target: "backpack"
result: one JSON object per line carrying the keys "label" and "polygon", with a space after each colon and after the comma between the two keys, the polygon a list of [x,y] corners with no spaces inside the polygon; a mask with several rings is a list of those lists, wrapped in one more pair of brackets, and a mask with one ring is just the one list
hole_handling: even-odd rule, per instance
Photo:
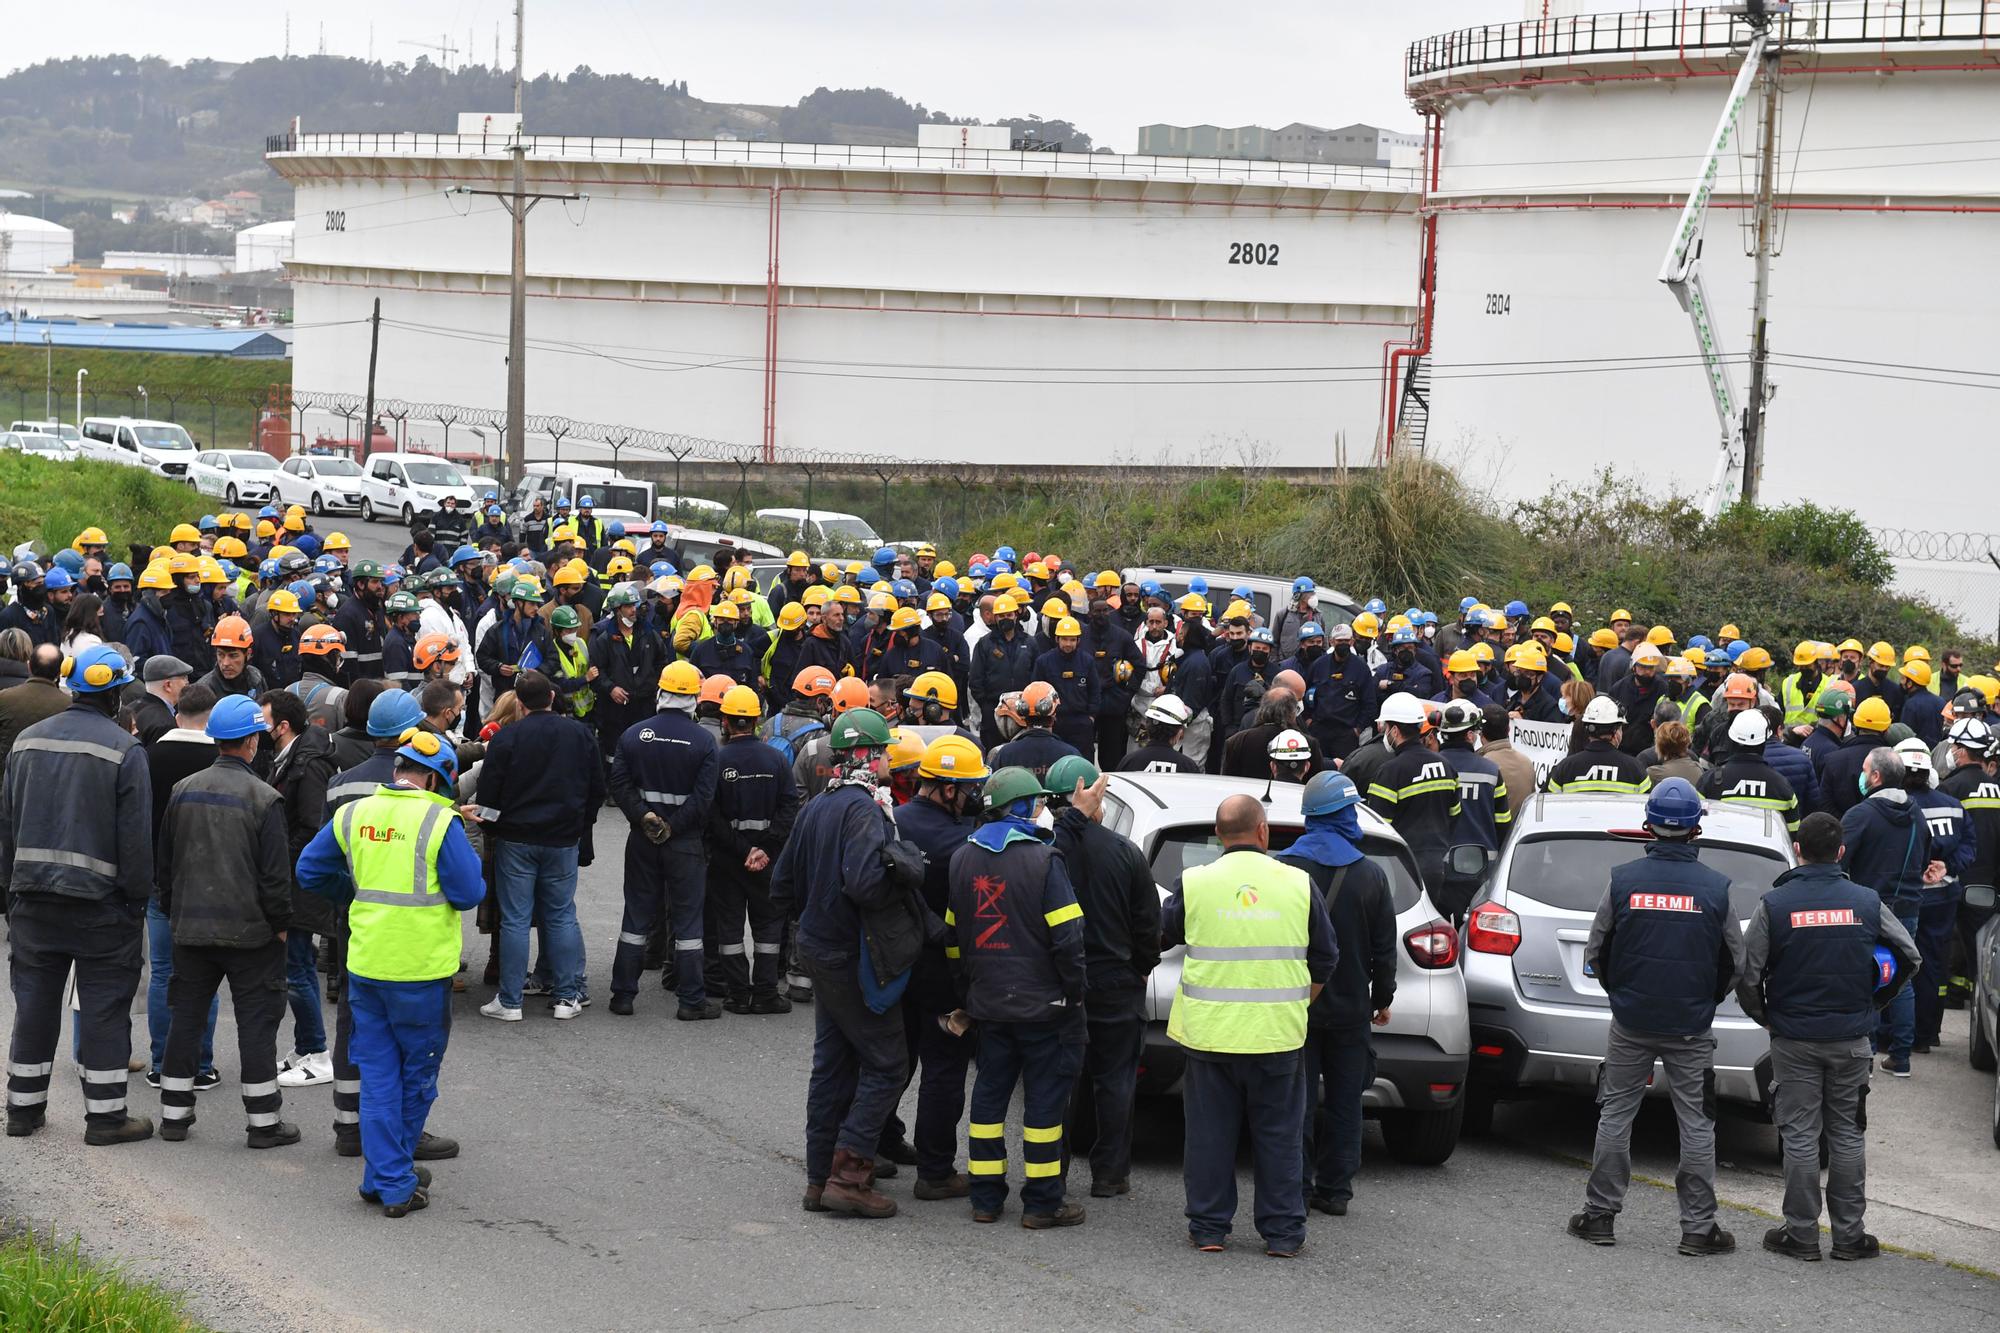
{"label": "backpack", "polygon": [[795,763],[798,750],[805,739],[818,732],[826,730],[825,724],[817,720],[808,720],[794,730],[788,733],[775,726],[766,741],[783,756],[788,766]]}

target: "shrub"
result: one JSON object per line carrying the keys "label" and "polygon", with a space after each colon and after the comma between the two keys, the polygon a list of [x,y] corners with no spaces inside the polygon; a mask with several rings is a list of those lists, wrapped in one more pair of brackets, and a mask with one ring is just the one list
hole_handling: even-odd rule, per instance
{"label": "shrub", "polygon": [[66,463],[27,457],[17,452],[0,452],[0,538],[8,549],[23,540],[38,540],[51,552],[68,545],[84,527],[95,525],[107,530],[112,560],[123,559],[132,543],[152,545],[162,542],[173,525],[220,507],[196,493],[190,486],[154,476],[142,468],[80,460]]}

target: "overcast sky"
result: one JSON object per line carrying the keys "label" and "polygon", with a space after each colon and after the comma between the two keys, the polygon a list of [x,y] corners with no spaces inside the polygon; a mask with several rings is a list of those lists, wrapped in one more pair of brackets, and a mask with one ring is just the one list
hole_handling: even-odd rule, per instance
{"label": "overcast sky", "polygon": [[[1213,0],[943,0],[755,0],[528,0],[527,65],[531,72],[567,72],[579,66],[687,80],[693,95],[716,102],[789,103],[818,86],[882,86],[914,102],[959,116],[1035,115],[1070,118],[1101,145],[1131,151],[1140,123],[1280,124],[1297,120],[1334,126],[1358,120],[1411,129],[1417,122],[1401,95],[1400,53],[1414,37],[1480,23],[1516,21],[1525,0],[1269,0],[1231,5]],[[75,9],[9,2],[0,60],[19,66],[57,57],[116,53],[243,60],[282,52],[288,12],[293,53],[327,52],[360,57],[372,50],[377,59],[411,61],[427,52],[405,41],[466,43],[470,35],[478,62],[491,63],[498,22],[504,61],[511,64],[511,0],[343,0],[338,5],[251,0],[90,0],[86,23]],[[1556,0],[1557,10],[1622,7],[1611,0]]]}

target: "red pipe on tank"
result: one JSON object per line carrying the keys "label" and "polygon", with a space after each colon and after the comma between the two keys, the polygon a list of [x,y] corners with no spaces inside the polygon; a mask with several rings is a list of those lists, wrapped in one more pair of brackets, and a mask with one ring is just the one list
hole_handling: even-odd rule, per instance
{"label": "red pipe on tank", "polygon": [[[1427,211],[1422,224],[1419,295],[1419,331],[1416,345],[1395,350],[1390,354],[1387,392],[1388,405],[1383,442],[1384,461],[1393,456],[1401,397],[1396,388],[1400,363],[1404,358],[1420,358],[1430,352],[1434,324],[1437,218],[1436,213]],[[1425,199],[1437,188],[1441,170],[1442,116],[1438,111],[1426,111],[1427,167]]]}

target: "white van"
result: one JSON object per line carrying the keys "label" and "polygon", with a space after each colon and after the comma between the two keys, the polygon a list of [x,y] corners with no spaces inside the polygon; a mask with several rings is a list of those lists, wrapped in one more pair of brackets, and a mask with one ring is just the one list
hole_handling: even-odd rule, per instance
{"label": "white van", "polygon": [[176,423],[126,417],[88,417],[82,422],[80,447],[84,459],[145,468],[157,475],[184,481],[197,448],[187,431]]}
{"label": "white van", "polygon": [[756,517],[765,522],[785,527],[793,540],[799,542],[809,550],[822,550],[838,541],[878,549],[883,545],[882,539],[866,521],[855,515],[831,511],[794,508],[769,508],[756,511]]}
{"label": "white van", "polygon": [[553,517],[559,500],[568,499],[574,508],[585,495],[592,499],[594,516],[605,523],[620,521],[632,533],[645,529],[654,520],[657,497],[656,483],[629,478],[612,468],[580,463],[538,463],[528,465],[508,513],[515,515],[528,513],[535,498],[544,498]]}
{"label": "white van", "polygon": [[446,495],[455,496],[469,516],[477,497],[456,465],[434,455],[403,453],[381,453],[369,457],[359,482],[361,516],[366,522],[385,517],[409,527],[417,515],[439,509]]}

